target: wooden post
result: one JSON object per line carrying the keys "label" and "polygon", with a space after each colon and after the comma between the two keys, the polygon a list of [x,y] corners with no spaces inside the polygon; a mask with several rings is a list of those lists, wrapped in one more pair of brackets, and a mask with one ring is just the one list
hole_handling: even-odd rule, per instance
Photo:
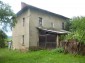
{"label": "wooden post", "polygon": [[57,34],[56,43],[56,47],[59,47],[59,36]]}
{"label": "wooden post", "polygon": [[46,44],[47,40],[47,33],[45,36],[45,47],[46,49],[46,45],[47,43]]}
{"label": "wooden post", "polygon": [[38,30],[38,39],[37,46],[40,47],[39,43],[40,39],[40,32]]}

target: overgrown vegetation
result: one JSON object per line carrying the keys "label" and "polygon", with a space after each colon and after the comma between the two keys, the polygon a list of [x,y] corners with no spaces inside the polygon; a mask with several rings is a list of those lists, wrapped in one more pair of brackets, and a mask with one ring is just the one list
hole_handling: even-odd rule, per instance
{"label": "overgrown vegetation", "polygon": [[69,23],[70,23],[69,28],[70,33],[67,35],[65,39],[69,40],[70,39],[75,39],[79,42],[81,42],[85,43],[85,17],[75,17],[71,19]]}
{"label": "overgrown vegetation", "polygon": [[[14,25],[15,27],[15,25],[17,21],[16,20],[16,16],[13,12],[10,6],[7,4],[1,1],[0,2],[0,26],[2,26],[2,28],[0,28],[0,46],[1,48],[5,47],[5,41],[7,37],[5,33],[3,32],[6,31],[8,31],[7,27],[10,27],[10,30]],[[4,30],[5,31],[3,31],[3,30]]]}
{"label": "overgrown vegetation", "polygon": [[58,48],[54,49],[51,51],[54,53],[64,53],[64,49],[61,47]]}
{"label": "overgrown vegetation", "polygon": [[5,42],[7,38],[7,36],[1,29],[0,31],[0,48],[4,48],[5,46]]}
{"label": "overgrown vegetation", "polygon": [[10,50],[4,49],[0,49],[0,63],[85,63],[85,56],[75,55],[77,56],[75,56],[71,54],[70,54],[56,53],[52,51],[43,50],[37,51],[23,52],[25,53],[22,52]]}
{"label": "overgrown vegetation", "polygon": [[11,27],[15,26],[16,22],[16,16],[13,12],[13,11],[9,5],[1,1],[0,2],[0,25],[2,25],[2,28],[7,31],[7,26]]}

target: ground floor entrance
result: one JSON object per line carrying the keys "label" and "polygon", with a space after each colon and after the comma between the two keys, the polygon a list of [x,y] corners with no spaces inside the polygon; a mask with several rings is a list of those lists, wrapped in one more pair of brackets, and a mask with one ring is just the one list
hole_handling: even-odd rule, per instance
{"label": "ground floor entrance", "polygon": [[56,35],[50,34],[42,34],[44,35],[39,35],[39,47],[44,48],[56,48]]}
{"label": "ground floor entrance", "polygon": [[41,48],[47,48],[51,49],[54,48],[59,47],[59,36],[65,33],[58,31],[50,30],[39,28],[38,29],[39,39],[38,46]]}
{"label": "ground floor entrance", "polygon": [[39,30],[39,47],[42,48],[56,48],[56,43],[57,45],[56,40],[57,35],[53,33],[42,30]]}

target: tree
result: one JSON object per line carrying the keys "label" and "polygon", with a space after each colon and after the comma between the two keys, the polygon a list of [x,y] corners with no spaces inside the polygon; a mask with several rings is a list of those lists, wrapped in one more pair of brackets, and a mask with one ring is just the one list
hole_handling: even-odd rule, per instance
{"label": "tree", "polygon": [[7,26],[11,27],[15,26],[16,20],[16,16],[11,9],[11,7],[7,4],[6,4],[1,1],[0,2],[0,25],[2,25],[2,28],[5,30],[7,30]]}
{"label": "tree", "polygon": [[70,19],[68,19],[65,24],[65,30],[69,31],[71,24]]}
{"label": "tree", "polygon": [[0,31],[0,48],[6,47],[5,46],[5,42],[7,38],[7,36],[1,29]]}
{"label": "tree", "polygon": [[[7,4],[6,4],[1,1],[0,2],[0,26],[2,26],[2,29],[6,31],[7,31],[7,27],[9,26],[10,28],[14,26],[15,26],[16,22],[16,16],[11,9],[11,7]],[[0,29],[0,46],[1,48],[5,46],[5,40],[7,37],[5,33]]]}
{"label": "tree", "polygon": [[85,43],[85,17],[75,17],[70,20],[71,24],[70,27],[70,31],[71,33],[67,35],[67,38],[71,39],[75,39],[79,41],[80,42],[81,42]]}

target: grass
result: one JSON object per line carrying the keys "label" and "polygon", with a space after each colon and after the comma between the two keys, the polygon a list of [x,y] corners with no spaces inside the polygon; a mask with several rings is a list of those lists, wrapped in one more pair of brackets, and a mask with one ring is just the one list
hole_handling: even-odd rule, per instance
{"label": "grass", "polygon": [[77,56],[75,56],[71,54],[67,54],[59,53],[52,51],[43,50],[37,51],[23,52],[16,51],[5,49],[0,49],[0,63],[85,63],[85,56],[75,55]]}

